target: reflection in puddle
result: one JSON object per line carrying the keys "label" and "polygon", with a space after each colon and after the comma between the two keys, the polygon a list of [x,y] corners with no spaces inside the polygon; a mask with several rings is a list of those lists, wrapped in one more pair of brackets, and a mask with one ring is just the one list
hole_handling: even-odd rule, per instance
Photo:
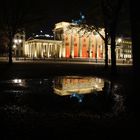
{"label": "reflection in puddle", "polygon": [[25,80],[21,79],[14,79],[12,82],[20,86],[26,86],[25,83],[26,83]]}
{"label": "reflection in puddle", "polygon": [[75,94],[87,94],[97,91],[103,91],[104,83],[105,83],[103,79],[91,77],[87,77],[73,76],[74,77],[70,76],[66,76],[62,77],[56,77],[54,80],[54,91],[57,95],[58,94],[62,96],[64,95],[79,96]]}
{"label": "reflection in puddle", "polygon": [[[124,101],[124,97],[121,93],[122,88],[120,88],[121,86],[117,84],[111,83],[110,81],[96,77],[78,76],[58,76],[54,78],[50,77],[47,79],[16,79],[6,80],[0,81],[0,93],[1,91],[0,98],[0,102],[4,104],[5,105],[10,104],[11,107],[12,103],[14,105],[18,104],[17,106],[21,104],[28,107],[40,110],[44,109],[45,110],[50,108],[50,110],[57,108],[57,110],[71,110],[69,109],[65,109],[74,105],[75,110],[77,108],[77,104],[81,107],[83,112],[83,106],[85,106],[85,110],[95,111],[100,112],[111,111],[114,113],[113,114],[117,115],[121,112],[125,111]],[[74,111],[73,108],[72,111]]]}
{"label": "reflection in puddle", "polygon": [[18,83],[18,84],[22,83],[22,80],[20,79],[14,79],[13,81],[14,83]]}
{"label": "reflection in puddle", "polygon": [[[79,103],[82,103],[84,100],[90,100],[91,103],[95,102],[95,96],[93,96],[97,94],[108,95],[108,97],[111,91],[111,85],[109,81],[99,78],[95,77],[91,77],[77,76],[58,76],[60,77],[55,77],[53,86],[54,90],[54,93],[61,96],[69,96],[71,100],[75,100],[74,99]],[[85,96],[90,96],[89,99],[84,99],[87,97]],[[96,101],[98,100],[96,97]],[[87,102],[89,101],[85,101]]]}

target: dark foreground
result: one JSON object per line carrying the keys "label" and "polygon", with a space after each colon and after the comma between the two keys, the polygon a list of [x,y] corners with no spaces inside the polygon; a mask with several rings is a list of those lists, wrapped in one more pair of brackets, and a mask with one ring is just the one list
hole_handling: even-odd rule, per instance
{"label": "dark foreground", "polygon": [[[99,138],[108,139],[119,138],[117,139],[126,138],[131,138],[135,139],[139,136],[138,131],[139,109],[138,111],[139,104],[138,99],[135,93],[133,76],[131,71],[131,67],[120,67],[119,70],[119,75],[113,81],[123,86],[121,94],[124,98],[123,102],[114,102],[114,96],[106,102],[103,97],[98,95],[94,101],[94,106],[83,107],[82,105],[76,104],[69,104],[63,100],[59,97],[46,94],[46,93],[52,93],[51,88],[46,89],[37,85],[32,84],[32,89],[30,93],[26,92],[25,93],[25,89],[18,89],[24,91],[22,92],[19,93],[15,92],[13,88],[10,94],[10,92],[0,94],[0,140],[19,139],[17,140],[24,139],[26,140],[31,139],[51,139],[55,138],[60,139],[82,139],[80,138],[90,139]],[[102,68],[102,66],[82,65],[72,65],[48,64],[50,65],[42,64],[24,64],[14,64],[13,66],[9,66],[6,64],[1,64],[1,81],[11,79],[31,79],[35,80],[48,78],[60,75],[86,75],[104,77],[110,80],[109,71],[105,73]],[[13,87],[1,85],[1,91],[5,88],[10,89]],[[114,112],[113,108],[117,106]],[[18,88],[14,87],[16,91]],[[121,106],[121,112],[119,110]]]}

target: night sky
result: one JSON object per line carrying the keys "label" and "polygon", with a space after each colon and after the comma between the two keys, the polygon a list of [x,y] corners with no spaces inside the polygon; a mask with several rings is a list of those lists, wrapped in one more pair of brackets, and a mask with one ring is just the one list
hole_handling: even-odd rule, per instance
{"label": "night sky", "polygon": [[[38,25],[39,25],[36,29],[40,28],[40,29],[44,30],[44,29],[50,32],[54,27],[55,23],[63,21],[66,21],[71,22],[73,18],[75,20],[80,18],[80,12],[85,15],[86,23],[88,24],[92,24],[97,26],[103,26],[103,20],[101,7],[100,2],[99,0],[69,0],[71,1],[63,0],[53,0],[49,1],[45,0],[41,0],[38,2],[37,0],[31,7],[36,9],[35,6],[38,9],[36,15],[41,14],[39,15],[44,15],[44,16]],[[128,13],[129,14],[128,4],[127,0],[125,0],[124,5],[121,11],[121,13],[119,19],[119,24],[118,29],[120,32],[119,34],[129,35],[130,34],[129,30],[130,28],[129,17]]]}
{"label": "night sky", "polygon": [[[97,26],[103,26],[103,19],[99,0],[69,0],[71,1],[63,0],[41,0],[37,1],[33,0],[26,0],[22,1],[16,0],[3,0],[2,2],[1,0],[0,10],[0,14],[4,14],[0,17],[8,17],[4,15],[6,11],[9,11],[8,15],[12,13],[13,9],[15,10],[15,13],[19,13],[19,10],[23,11],[27,14],[25,14],[26,19],[22,21],[27,24],[25,24],[28,32],[32,33],[33,32],[38,32],[39,30],[43,30],[46,32],[51,32],[55,25],[55,23],[61,22],[62,21],[66,21],[70,22],[73,20],[79,19],[80,17],[80,12],[85,15],[86,23],[89,24],[93,24]],[[121,27],[120,30],[124,29],[126,33],[127,32],[129,28],[128,20],[127,1],[126,2],[121,14],[120,21],[122,22],[120,23]]]}
{"label": "night sky", "polygon": [[91,3],[93,6],[93,1],[95,0],[78,0],[64,1],[60,0],[52,1],[40,0],[40,3],[36,2],[35,2],[32,7],[34,11],[35,9],[36,15],[35,13],[31,13],[36,16],[41,15],[43,16],[42,21],[40,21],[40,25],[39,23],[40,28],[46,28],[48,30],[52,30],[54,27],[55,23],[63,21],[66,21],[71,22],[73,18],[75,20],[80,18],[80,12],[86,16],[87,18],[88,10],[91,9]]}

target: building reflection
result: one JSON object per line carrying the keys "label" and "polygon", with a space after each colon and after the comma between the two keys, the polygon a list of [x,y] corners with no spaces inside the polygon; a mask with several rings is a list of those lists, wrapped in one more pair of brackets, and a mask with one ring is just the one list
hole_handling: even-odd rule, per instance
{"label": "building reflection", "polygon": [[58,94],[58,95],[62,96],[66,95],[77,96],[76,94],[87,94],[99,91],[103,91],[104,83],[105,83],[103,79],[94,77],[89,77],[73,76],[59,76],[61,77],[56,77],[54,80],[54,93]]}
{"label": "building reflection", "polygon": [[25,79],[13,79],[11,82],[12,84],[21,86],[25,86],[26,84],[26,83]]}

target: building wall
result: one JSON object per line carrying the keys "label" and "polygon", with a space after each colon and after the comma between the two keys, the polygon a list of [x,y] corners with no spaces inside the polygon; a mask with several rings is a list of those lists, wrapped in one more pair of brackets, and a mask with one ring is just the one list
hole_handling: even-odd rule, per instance
{"label": "building wall", "polygon": [[23,57],[24,56],[24,52],[25,40],[25,33],[23,32],[21,33],[16,33],[14,36],[13,42],[13,46],[14,56],[19,57]]}
{"label": "building wall", "polygon": [[[54,33],[54,40],[39,39],[35,39],[27,40],[24,47],[23,52],[24,52],[24,56],[34,58],[88,58],[102,60],[105,58],[105,48],[104,41],[98,33],[94,31],[95,32],[88,32],[84,33],[85,29],[81,30],[77,27],[69,28],[70,23],[66,22],[61,22],[56,24],[55,23],[55,27],[53,31]],[[132,45],[130,41],[125,41],[125,38],[123,41],[116,44],[116,58],[117,60],[122,59],[128,59],[126,58],[132,59]],[[109,44],[108,46],[108,58],[110,61],[111,57],[111,48]],[[104,30],[102,29],[101,28],[100,32],[104,37]]]}
{"label": "building wall", "polygon": [[[63,23],[58,23],[55,25],[54,32],[57,37],[61,36],[61,38],[60,39],[63,39],[63,47],[65,52],[65,56],[64,54],[63,57],[72,58],[92,58],[103,59],[104,43],[104,42],[100,36],[95,32],[91,32],[85,33],[84,34],[85,30],[82,31],[81,32],[79,27],[75,27],[71,29],[69,29],[69,27],[70,23],[66,22],[61,22]],[[102,28],[101,33],[103,36],[104,34],[104,32]],[[58,39],[60,38],[56,38]],[[61,35],[60,34],[61,32]]]}
{"label": "building wall", "polygon": [[50,40],[49,40],[34,39],[26,41],[24,51],[24,53],[26,57],[37,58],[53,58],[57,57],[57,59],[60,55],[60,53],[62,46],[62,41]]}

